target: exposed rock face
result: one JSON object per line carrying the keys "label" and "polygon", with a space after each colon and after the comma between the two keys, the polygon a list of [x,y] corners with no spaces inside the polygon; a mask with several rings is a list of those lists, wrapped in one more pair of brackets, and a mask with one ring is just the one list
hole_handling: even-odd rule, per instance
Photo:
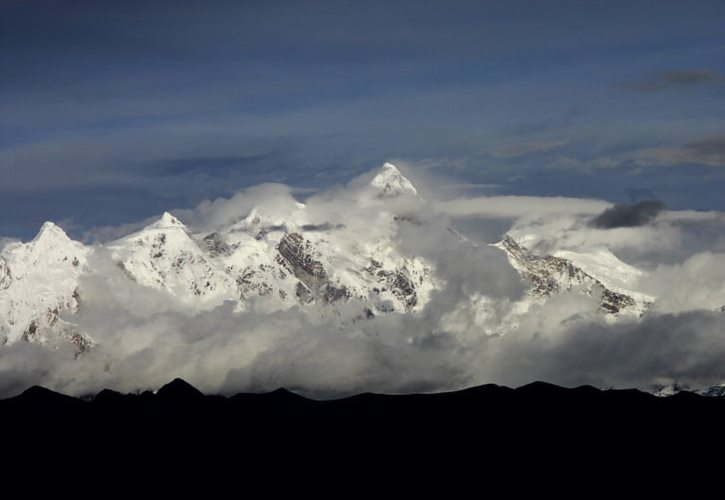
{"label": "exposed rock face", "polygon": [[330,279],[322,263],[314,258],[314,251],[310,242],[298,233],[290,233],[285,235],[277,246],[279,254],[278,262],[284,266],[300,281],[304,288],[297,288],[297,294],[303,301],[308,302],[311,295],[316,295],[326,303],[330,303],[349,298],[350,294],[346,287],[333,284]]}
{"label": "exposed rock face", "polygon": [[4,258],[0,256],[0,290],[5,290],[9,288],[12,283],[12,277],[9,266]]}
{"label": "exposed rock face", "polygon": [[293,233],[285,235],[277,246],[277,249],[284,262],[288,264],[291,271],[302,281],[306,283],[311,282],[323,282],[327,280],[327,274],[321,262],[315,260],[310,243],[297,233]]}
{"label": "exposed rock face", "polygon": [[497,246],[506,252],[512,265],[531,285],[530,294],[535,297],[547,297],[560,292],[581,289],[585,294],[601,297],[600,309],[605,313],[612,314],[639,309],[646,310],[649,304],[641,304],[632,296],[608,289],[597,279],[587,273],[566,259],[547,255],[543,256],[534,254],[507,234]]}
{"label": "exposed rock face", "polygon": [[94,343],[90,337],[80,332],[76,325],[63,320],[59,318],[57,310],[46,312],[44,317],[39,320],[32,320],[22,335],[21,340],[54,346],[59,346],[61,342],[66,342],[74,346],[76,359],[80,357],[90,350]]}
{"label": "exposed rock face", "polygon": [[[400,217],[388,212],[389,200],[417,196],[417,189],[391,164],[386,164],[371,175],[367,183],[356,188],[360,209],[368,210],[377,236],[368,239],[363,235],[353,234],[340,222],[311,219],[305,211],[305,205],[293,200],[282,209],[255,207],[244,217],[230,226],[210,234],[195,235],[171,213],[165,213],[154,223],[135,233],[103,245],[88,247],[71,240],[55,223],[46,223],[32,242],[5,245],[0,256],[0,343],[26,341],[53,344],[69,341],[82,354],[94,343],[69,320],[80,309],[83,292],[81,277],[99,272],[88,267],[91,253],[102,259],[110,258],[122,275],[136,286],[154,289],[172,296],[184,310],[209,310],[227,301],[235,301],[240,312],[251,306],[270,312],[297,306],[334,305],[354,299],[358,301],[362,318],[386,312],[413,312],[424,307],[430,291],[436,287],[433,269],[421,258],[399,254],[392,239]],[[379,263],[375,269],[368,268],[371,261]]]}
{"label": "exposed rock face", "polygon": [[415,283],[406,268],[391,270],[384,269],[382,263],[371,258],[370,265],[364,270],[373,277],[381,287],[374,289],[377,293],[389,291],[399,298],[401,302],[405,305],[405,310],[410,311],[418,304],[418,298]]}
{"label": "exposed rock face", "polygon": [[215,232],[210,234],[203,238],[203,242],[208,252],[211,257],[217,257],[231,254],[232,248],[225,242],[224,242],[220,234]]}

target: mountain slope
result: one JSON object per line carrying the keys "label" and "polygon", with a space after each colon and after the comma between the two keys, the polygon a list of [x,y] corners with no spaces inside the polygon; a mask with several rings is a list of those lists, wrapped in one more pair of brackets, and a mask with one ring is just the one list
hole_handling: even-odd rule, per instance
{"label": "mountain slope", "polygon": [[[343,307],[357,311],[355,318],[369,318],[390,313],[415,314],[425,309],[434,291],[444,289],[445,283],[434,264],[399,243],[399,232],[415,228],[417,236],[441,229],[420,221],[416,213],[424,206],[416,188],[393,164],[388,164],[352,182],[347,188],[348,199],[333,209],[344,211],[344,217],[287,198],[283,203],[260,203],[214,232],[195,233],[170,213],[164,213],[157,221],[132,234],[103,245],[87,246],[72,240],[54,223],[46,223],[33,241],[8,245],[0,253],[0,341],[10,343],[24,340],[57,346],[70,340],[81,355],[92,343],[92,332],[82,333],[72,322],[73,315],[83,306],[83,277],[102,276],[106,267],[94,268],[100,258],[112,259],[111,269],[119,269],[135,286],[153,289],[168,296],[173,304],[190,313],[209,310],[231,301],[239,314],[251,309],[265,314],[297,307],[326,316],[338,315]],[[498,306],[488,296],[472,295],[466,307],[475,313],[474,329],[479,333],[499,335],[516,327],[516,317],[525,313],[530,299],[543,300],[557,292],[574,290],[601,297],[601,310],[611,316],[640,316],[647,308],[649,298],[627,291],[628,279],[637,272],[611,255],[578,255],[536,256],[508,236],[497,246],[507,253],[510,264],[531,284],[530,296],[501,316]],[[454,244],[471,245],[461,234],[449,229],[439,235]]]}
{"label": "mountain slope", "polygon": [[59,318],[63,313],[75,313],[80,305],[78,277],[87,271],[87,258],[91,250],[80,243],[73,241],[55,224],[46,222],[33,240],[27,243],[14,243],[4,248],[0,263],[0,342],[11,343],[21,339],[43,343],[54,342],[59,337],[75,344],[81,352],[91,344],[91,339],[79,331],[71,324]]}
{"label": "mountain slope", "polygon": [[225,299],[235,297],[236,287],[233,281],[228,275],[218,268],[208,248],[201,245],[180,221],[167,212],[157,221],[138,232],[113,242],[109,246],[113,258],[124,271],[130,279],[144,286],[165,290],[183,303],[197,306],[210,304],[215,305],[219,304]]}
{"label": "mountain slope", "polygon": [[[600,298],[600,311],[613,315],[629,315],[642,316],[650,306],[652,299],[640,294],[615,290],[604,285],[602,281],[596,278],[570,260],[561,256],[547,255],[543,256],[535,254],[506,234],[503,240],[494,246],[505,251],[511,264],[530,285],[530,295],[536,299],[543,299],[559,292],[576,290]],[[587,256],[575,255],[590,266],[607,276],[607,269],[612,269],[613,279],[626,282],[628,269],[624,268],[624,274],[621,266],[614,266],[612,256],[606,255],[606,259],[597,259],[597,255]],[[571,256],[563,253],[559,255]]]}
{"label": "mountain slope", "polygon": [[[77,331],[68,320],[81,307],[83,292],[79,277],[101,272],[89,267],[89,256],[102,249],[108,253],[127,278],[139,286],[152,288],[167,294],[190,311],[210,309],[228,301],[236,302],[238,311],[246,309],[251,302],[269,312],[300,306],[314,306],[333,311],[337,304],[354,299],[360,301],[360,314],[367,317],[390,312],[412,312],[423,308],[430,292],[436,287],[434,272],[429,263],[417,256],[401,254],[393,241],[399,222],[393,213],[387,211],[387,200],[408,196],[417,197],[417,190],[393,165],[387,164],[373,174],[369,182],[357,188],[359,199],[356,210],[369,210],[380,234],[369,241],[344,226],[312,221],[303,203],[297,203],[281,215],[258,206],[227,228],[208,234],[194,234],[180,221],[169,213],[139,231],[104,245],[89,246],[73,241],[55,224],[47,222],[33,241],[7,246],[0,256],[0,340],[10,343],[22,340],[54,344],[63,339],[76,343],[80,354],[92,343],[91,338]],[[358,208],[369,203],[375,203],[374,208]]]}

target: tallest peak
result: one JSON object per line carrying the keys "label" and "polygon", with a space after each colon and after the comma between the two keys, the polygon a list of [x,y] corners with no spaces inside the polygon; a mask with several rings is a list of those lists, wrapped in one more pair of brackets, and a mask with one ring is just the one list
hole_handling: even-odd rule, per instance
{"label": "tallest peak", "polygon": [[162,216],[148,228],[153,229],[181,228],[185,228],[184,224],[175,217],[169,212],[164,212]]}
{"label": "tallest peak", "polygon": [[180,221],[170,213],[168,212],[164,212],[159,222],[172,225],[182,225]]}
{"label": "tallest peak", "polygon": [[52,222],[46,221],[42,226],[40,230],[32,241],[35,242],[50,240],[57,240],[68,241],[70,240],[66,233],[58,226]]}
{"label": "tallest peak", "polygon": [[418,194],[417,190],[413,185],[400,171],[393,163],[386,162],[378,171],[372,180],[371,185],[380,190],[380,196],[387,197],[395,196],[406,193],[416,195]]}

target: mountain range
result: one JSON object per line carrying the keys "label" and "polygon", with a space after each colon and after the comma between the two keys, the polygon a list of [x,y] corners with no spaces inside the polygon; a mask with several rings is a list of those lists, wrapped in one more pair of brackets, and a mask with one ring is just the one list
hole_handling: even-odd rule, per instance
{"label": "mountain range", "polygon": [[[57,224],[46,222],[32,241],[7,244],[0,252],[0,344],[27,341],[55,347],[70,342],[79,357],[96,344],[93,331],[83,331],[73,319],[84,306],[84,278],[119,273],[134,286],[158,290],[179,306],[192,311],[205,311],[229,303],[242,315],[251,303],[269,313],[297,307],[312,309],[323,315],[333,315],[352,300],[359,309],[357,319],[364,320],[387,314],[415,314],[424,310],[432,294],[445,285],[433,261],[399,246],[397,236],[403,226],[424,224],[415,214],[426,206],[416,187],[393,165],[387,163],[350,187],[350,203],[369,228],[369,234],[325,220],[300,201],[271,209],[260,206],[238,215],[234,222],[210,232],[194,232],[170,212],[138,231],[106,243],[86,245],[71,239]],[[489,327],[481,325],[482,333],[505,334],[516,326],[516,318],[532,306],[564,291],[597,297],[601,314],[613,320],[642,317],[655,299],[632,289],[641,272],[605,250],[584,254],[565,252],[555,255],[537,255],[507,234],[494,246],[502,251],[530,289],[524,298],[514,304],[504,323]],[[473,244],[452,227],[447,237],[461,245]]]}

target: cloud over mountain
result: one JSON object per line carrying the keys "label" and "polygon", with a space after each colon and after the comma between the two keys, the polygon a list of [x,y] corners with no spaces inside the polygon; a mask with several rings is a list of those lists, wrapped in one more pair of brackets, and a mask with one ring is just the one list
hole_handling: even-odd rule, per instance
{"label": "cloud over mountain", "polygon": [[[157,387],[177,375],[208,392],[262,391],[284,386],[321,397],[365,391],[394,392],[446,390],[487,382],[519,384],[542,378],[558,383],[647,387],[676,380],[705,385],[725,381],[723,350],[714,349],[722,332],[725,289],[719,276],[725,243],[719,236],[725,224],[724,214],[666,211],[660,206],[612,206],[597,200],[524,197],[476,197],[445,201],[427,191],[423,193],[394,165],[386,165],[343,185],[298,198],[290,187],[270,183],[142,223],[93,246],[72,242],[57,226],[47,225],[34,242],[11,242],[1,251],[10,285],[0,292],[0,306],[15,311],[20,303],[31,312],[2,327],[7,344],[0,347],[0,395],[13,394],[34,383],[80,395],[106,386],[126,391]],[[61,289],[45,276],[47,254],[52,256]],[[500,223],[516,244],[497,248]],[[31,316],[45,306],[50,314]],[[465,220],[466,235],[456,229]],[[650,223],[653,207],[659,218]],[[79,356],[79,338],[86,344]],[[590,224],[593,217],[607,223]]]}

